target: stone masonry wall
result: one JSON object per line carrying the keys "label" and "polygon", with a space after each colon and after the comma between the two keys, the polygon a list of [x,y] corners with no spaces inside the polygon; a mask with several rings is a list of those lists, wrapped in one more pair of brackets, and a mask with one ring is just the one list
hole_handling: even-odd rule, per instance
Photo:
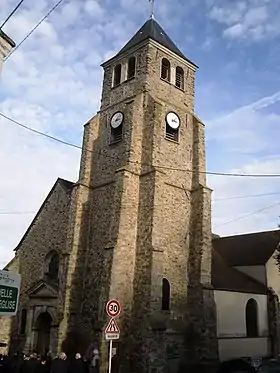
{"label": "stone masonry wall", "polygon": [[[196,68],[192,65],[178,56],[162,47],[160,47],[154,43],[150,43],[148,47],[147,56],[147,76],[146,80],[147,82],[146,87],[153,97],[180,108],[191,113],[193,112],[194,107],[195,85],[195,74]],[[163,58],[167,58],[171,66],[171,77],[174,73],[176,67],[181,67],[184,72],[184,89],[180,89],[173,84],[160,78],[161,70],[161,63]]]}
{"label": "stone masonry wall", "polygon": [[[195,68],[152,42],[147,43],[104,65],[104,78],[101,107],[97,121],[87,126],[83,144],[91,143],[91,156],[82,156],[80,176],[83,181],[73,205],[88,211],[84,216],[79,213],[73,221],[78,233],[75,240],[69,246],[71,253],[69,263],[73,263],[73,269],[68,278],[69,307],[65,311],[69,313],[68,326],[75,328],[75,323],[69,320],[76,317],[76,325],[82,328],[85,339],[98,340],[101,346],[102,372],[107,370],[107,349],[102,332],[107,319],[104,310],[106,301],[114,296],[122,302],[123,311],[118,320],[121,328],[119,347],[122,351],[120,361],[121,371],[142,372],[154,371],[165,372],[169,363],[167,351],[175,351],[181,364],[192,347],[201,352],[201,358],[207,358],[207,352],[200,337],[191,347],[188,342],[191,326],[189,320],[198,313],[205,322],[198,325],[202,329],[199,337],[208,335],[208,328],[213,326],[211,296],[202,286],[202,280],[209,280],[209,260],[211,264],[211,208],[209,192],[205,185],[205,174],[204,128],[193,119],[194,77]],[[160,66],[162,57],[169,58],[173,70],[178,65],[183,67],[185,72],[185,90],[181,90],[160,78]],[[137,55],[136,78],[124,81],[117,87],[112,88],[112,72],[116,63],[126,64],[130,55]],[[123,140],[115,144],[110,144],[110,117],[119,109],[125,113]],[[168,111],[176,111],[181,120],[179,142],[171,141],[165,138],[165,117]],[[161,311],[161,281],[165,276],[171,283],[171,310],[166,312]],[[198,269],[196,273],[192,272],[191,263]]]}
{"label": "stone masonry wall", "polygon": [[[26,235],[17,248],[18,268],[21,275],[21,286],[18,316],[13,321],[13,331],[11,337],[13,347],[17,349],[23,349],[25,344],[25,336],[19,336],[19,317],[21,308],[29,308],[29,292],[30,288],[43,278],[44,270],[44,260],[47,253],[52,250],[56,250],[60,256],[60,275],[61,280],[65,274],[66,268],[63,268],[65,249],[65,241],[68,220],[69,202],[69,194],[58,181],[49,195],[36,219],[32,224]],[[30,336],[31,330],[26,330],[26,335]],[[64,294],[60,292],[60,297],[64,298]]]}

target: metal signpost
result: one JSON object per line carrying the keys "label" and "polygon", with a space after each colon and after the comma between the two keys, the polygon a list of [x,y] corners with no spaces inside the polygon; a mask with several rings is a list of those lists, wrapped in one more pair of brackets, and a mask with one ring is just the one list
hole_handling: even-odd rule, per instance
{"label": "metal signpost", "polygon": [[16,315],[18,306],[19,295],[20,291],[20,286],[21,278],[19,274],[13,273],[8,271],[0,270],[0,316],[12,316]]}
{"label": "metal signpost", "polygon": [[121,308],[120,304],[117,300],[113,299],[107,303],[106,307],[106,311],[107,315],[111,318],[105,330],[105,336],[106,340],[109,340],[109,366],[108,373],[111,373],[111,369],[113,346],[113,340],[115,340],[119,339],[120,334],[120,330],[118,325],[115,319],[120,313],[121,312]]}

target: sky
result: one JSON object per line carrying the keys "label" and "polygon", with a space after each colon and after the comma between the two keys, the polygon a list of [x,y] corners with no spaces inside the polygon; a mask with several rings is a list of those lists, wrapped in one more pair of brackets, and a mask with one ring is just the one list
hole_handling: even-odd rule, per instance
{"label": "sky", "polygon": [[[155,0],[155,18],[185,55],[199,66],[196,76],[196,91],[195,106],[196,114],[204,121],[206,130],[207,170],[213,172],[257,174],[280,174],[280,65],[279,61],[280,37],[280,0]],[[75,144],[81,145],[83,126],[99,108],[103,72],[100,64],[115,54],[149,17],[150,4],[148,0],[64,0],[60,5],[15,52],[5,61],[0,82],[0,112],[26,125]],[[1,117],[0,122],[0,170],[1,174],[0,193],[0,267],[13,257],[13,250],[20,240],[58,176],[76,182],[78,175],[80,151],[55,142],[21,128]],[[213,189],[212,218],[213,232],[222,235],[231,235],[278,228],[280,210],[280,178],[255,178],[208,175],[208,186]],[[18,44],[58,0],[26,0],[3,29]],[[1,0],[0,23],[4,20],[17,4],[19,0]]]}

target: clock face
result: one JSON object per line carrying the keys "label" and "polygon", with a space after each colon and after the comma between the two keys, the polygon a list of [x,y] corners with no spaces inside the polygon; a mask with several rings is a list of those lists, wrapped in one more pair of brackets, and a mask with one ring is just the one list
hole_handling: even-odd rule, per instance
{"label": "clock face", "polygon": [[118,128],[123,122],[124,117],[123,113],[119,111],[120,112],[116,112],[111,118],[111,122],[110,120],[111,126],[113,128]]}
{"label": "clock face", "polygon": [[166,121],[169,126],[173,129],[175,130],[179,128],[180,124],[180,120],[179,116],[175,113],[173,112],[169,112],[166,117]]}

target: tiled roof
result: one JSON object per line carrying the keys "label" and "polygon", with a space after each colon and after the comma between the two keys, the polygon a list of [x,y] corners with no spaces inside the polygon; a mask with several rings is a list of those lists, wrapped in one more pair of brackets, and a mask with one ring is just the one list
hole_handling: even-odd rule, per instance
{"label": "tiled roof", "polygon": [[35,222],[38,217],[45,206],[45,205],[49,198],[52,194],[58,184],[60,184],[64,189],[66,193],[72,192],[71,191],[74,185],[74,183],[64,179],[58,178],[42,204],[39,209],[31,223],[25,233],[21,239],[19,243],[14,250],[14,251],[18,251],[21,245],[25,238],[28,234]]}
{"label": "tiled roof", "polygon": [[152,39],[176,54],[182,58],[189,62],[193,65],[197,67],[193,62],[186,58],[182,52],[178,48],[157,22],[152,18],[145,22],[145,23],[118,53],[117,56],[127,51],[136,46],[140,43],[148,39]]}
{"label": "tiled roof", "polygon": [[240,292],[260,294],[267,294],[268,290],[265,285],[255,280],[243,273],[229,266],[221,256],[221,255],[213,250],[212,255],[212,284],[215,290],[219,290]]}
{"label": "tiled roof", "polygon": [[213,239],[213,246],[215,251],[221,255],[229,266],[243,266],[264,265],[270,258],[280,242],[280,230],[275,230],[273,231],[269,231],[239,235],[226,237],[216,238]]}

